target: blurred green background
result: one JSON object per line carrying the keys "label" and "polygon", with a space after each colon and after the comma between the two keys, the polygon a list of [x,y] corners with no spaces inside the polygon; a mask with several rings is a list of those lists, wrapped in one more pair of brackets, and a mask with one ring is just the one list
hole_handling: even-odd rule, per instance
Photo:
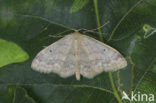
{"label": "blurred green background", "polygon": [[[156,33],[151,31],[156,29],[145,28],[148,24],[151,28],[156,28],[156,0],[98,0],[96,5],[95,0],[0,0],[0,39],[10,41],[15,43],[29,54],[29,58],[26,62],[10,64],[9,62],[7,66],[0,67],[0,103],[118,103],[118,102],[113,93],[108,74],[104,72],[93,79],[87,79],[82,77],[81,81],[76,81],[75,76],[64,79],[53,73],[48,74],[44,74],[31,70],[31,63],[36,54],[43,49],[43,46],[47,46],[61,38],[51,38],[48,36],[60,33],[66,30],[83,28],[88,29],[94,29],[98,27],[98,22],[102,25],[108,21],[111,22],[101,29],[103,36],[104,42],[116,49],[125,57],[128,62],[128,66],[121,70],[113,73],[114,82],[118,91],[118,93],[121,97],[123,89],[126,93],[130,93],[132,89],[135,93],[139,92],[149,94],[156,94]],[[85,33],[88,35],[100,40],[98,33]],[[95,12],[95,6],[97,6],[99,15]],[[128,103],[129,101],[122,100],[123,103]],[[145,34],[151,36],[144,38]],[[12,55],[10,51],[7,56]],[[139,103],[146,103],[144,100]],[[69,34],[67,33],[61,34],[63,35]],[[0,51],[2,47],[0,43]],[[2,51],[0,55],[4,55]]]}

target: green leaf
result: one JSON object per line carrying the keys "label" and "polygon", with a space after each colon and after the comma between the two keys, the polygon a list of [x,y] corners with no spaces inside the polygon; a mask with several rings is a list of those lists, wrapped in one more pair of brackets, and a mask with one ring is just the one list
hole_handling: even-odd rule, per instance
{"label": "green leaf", "polygon": [[0,103],[11,103],[13,101],[15,88],[12,86],[0,85]]}
{"label": "green leaf", "polygon": [[36,103],[27,93],[25,89],[20,87],[17,87],[15,93],[14,99],[14,103]]}
{"label": "green leaf", "polygon": [[[150,100],[154,100],[152,99],[156,100],[156,96],[155,98],[156,92],[155,93],[156,89],[156,80],[155,82],[156,78],[156,76],[155,78],[156,73],[151,72],[152,70],[150,72],[146,73],[145,77],[143,78],[143,82],[140,83],[137,87],[135,93],[139,94],[138,93],[141,95],[142,94],[146,94],[147,96],[143,98],[141,98],[145,100],[140,102],[141,103],[146,103],[143,101],[147,100],[146,101],[150,99]],[[150,103],[155,103],[155,101],[151,101]],[[154,95],[154,99],[153,97]]]}
{"label": "green leaf", "polygon": [[74,0],[74,1],[71,8],[70,9],[70,13],[72,13],[76,12],[81,9],[86,5],[88,5],[86,4],[90,1],[88,0]]}
{"label": "green leaf", "polygon": [[29,57],[27,53],[24,51],[18,46],[14,43],[13,42],[9,42],[5,40],[0,39],[0,67],[13,63],[22,62],[26,61]]}
{"label": "green leaf", "polygon": [[0,103],[13,103],[11,102],[16,103],[36,103],[28,94],[26,90],[24,88],[20,87],[16,86],[18,87],[12,86],[1,85],[0,88]]}
{"label": "green leaf", "polygon": [[[26,88],[29,93],[37,102],[51,103],[49,102],[56,103],[96,103],[98,99],[98,101],[98,102],[103,103],[105,101],[107,103],[111,102],[109,101],[115,101],[112,94],[106,94],[108,93],[97,89],[96,91],[96,89],[88,88],[81,88],[73,87],[63,86],[65,87],[59,86],[42,85],[37,85],[33,86],[26,86]],[[111,99],[112,100],[104,98],[106,100],[100,99],[105,97],[102,97],[107,95],[109,99],[110,97]],[[95,99],[96,97],[97,99]]]}
{"label": "green leaf", "polygon": [[144,37],[145,39],[149,37],[150,36],[151,36],[156,32],[156,28],[153,28],[149,25],[148,24],[144,24],[143,29],[145,33]]}
{"label": "green leaf", "polygon": [[[6,85],[6,87],[11,85],[16,86],[16,85],[22,87],[19,92],[15,93],[22,94],[26,94],[37,103],[58,103],[62,102],[67,103],[71,103],[75,102],[80,103],[94,103],[98,102],[103,103],[117,103],[117,97],[114,96],[114,94],[108,73],[104,72],[92,79],[88,79],[83,77],[82,76],[81,81],[77,81],[74,76],[67,78],[62,78],[57,75],[53,73],[47,74],[40,73],[32,70],[31,65],[32,61],[38,52],[42,50],[44,46],[48,46],[56,41],[61,38],[49,38],[49,35],[53,35],[57,34],[62,33],[62,37],[63,36],[73,31],[69,31],[69,30],[85,28],[86,29],[93,29],[109,21],[110,23],[105,26],[106,27],[101,28],[103,40],[107,44],[118,50],[126,59],[128,63],[127,67],[116,72],[112,72],[115,86],[118,90],[116,94],[119,94],[121,100],[121,93],[123,90],[127,93],[131,93],[132,90],[136,92],[143,85],[149,86],[149,89],[152,89],[154,85],[150,84],[156,81],[154,72],[152,71],[155,64],[156,56],[156,35],[154,34],[150,35],[147,39],[144,36],[145,32],[143,29],[144,25],[147,24],[153,28],[155,28],[156,22],[156,13],[155,15],[156,7],[155,8],[156,1],[154,0],[99,0],[96,3],[92,1],[90,2],[82,9],[74,13],[70,14],[71,7],[73,0],[48,0],[44,1],[36,0],[2,0],[0,3],[0,37],[6,40],[13,41],[19,45],[26,50],[30,54],[30,58],[27,62],[11,64],[11,65],[1,67],[0,72],[0,84],[5,86],[4,87],[0,87],[1,91]],[[12,98],[8,98],[9,94],[7,92],[3,92],[7,99],[0,96],[0,100],[9,101],[13,102]],[[99,40],[99,33],[83,33]],[[15,100],[21,100],[20,95]],[[150,83],[146,81],[146,78],[151,81]],[[70,32],[61,33],[67,30]],[[144,91],[145,94],[150,92]],[[95,6],[97,8],[95,14]],[[152,77],[150,77],[151,73],[152,72]]]}
{"label": "green leaf", "polygon": [[154,65],[152,69],[153,72],[156,73],[156,65]]}

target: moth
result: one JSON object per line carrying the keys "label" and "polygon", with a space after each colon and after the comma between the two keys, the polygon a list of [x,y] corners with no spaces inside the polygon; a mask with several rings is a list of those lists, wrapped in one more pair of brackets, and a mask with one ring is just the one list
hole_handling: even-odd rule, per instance
{"label": "moth", "polygon": [[111,71],[115,71],[119,69],[121,69],[127,66],[127,62],[125,59],[118,51],[111,47],[95,39],[88,36],[82,34],[78,31],[76,31],[72,33],[67,35],[49,46],[44,49],[40,51],[34,59],[31,66],[34,70],[41,72],[47,73],[51,73],[52,72],[57,74],[61,77],[66,78],[75,75],[77,80],[80,80],[81,75],[89,79],[93,78],[104,71],[107,72]]}

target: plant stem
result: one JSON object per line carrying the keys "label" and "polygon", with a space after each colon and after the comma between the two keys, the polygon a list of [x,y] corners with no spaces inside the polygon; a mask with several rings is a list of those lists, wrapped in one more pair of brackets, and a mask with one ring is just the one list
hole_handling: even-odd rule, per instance
{"label": "plant stem", "polygon": [[[114,83],[113,77],[111,72],[109,72],[109,77],[113,91],[113,93],[118,102],[118,103],[122,103],[122,102],[119,95]],[[100,27],[101,26],[100,23],[98,9],[98,1],[97,0],[93,0],[94,2],[95,11],[97,22],[97,26]],[[103,43],[103,39],[102,30],[100,29],[98,29],[100,39]]]}
{"label": "plant stem", "polygon": [[[98,1],[96,0],[94,0],[94,4],[96,17],[97,21],[97,26],[100,27],[101,26],[100,23],[99,17],[98,6]],[[102,40],[103,42],[103,39],[102,30],[99,28],[98,30],[101,42]]]}
{"label": "plant stem", "polygon": [[118,101],[118,103],[122,103],[122,102],[119,95],[117,90],[115,86],[112,74],[112,72],[109,72],[109,76],[112,87],[114,94],[114,95]]}

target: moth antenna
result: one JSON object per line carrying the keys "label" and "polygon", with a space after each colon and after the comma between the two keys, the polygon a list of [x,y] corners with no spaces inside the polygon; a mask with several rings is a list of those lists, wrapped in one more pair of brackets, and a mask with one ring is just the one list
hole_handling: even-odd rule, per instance
{"label": "moth antenna", "polygon": [[107,21],[106,23],[97,28],[88,30],[86,29],[81,29],[86,31],[83,33],[88,32],[93,32],[93,33],[97,30],[105,26],[111,22]]}
{"label": "moth antenna", "polygon": [[[98,34],[100,33],[95,31],[91,31],[89,32]],[[107,33],[101,33],[104,34],[109,34]],[[85,31],[82,33],[87,33]]]}
{"label": "moth antenna", "polygon": [[64,36],[58,35],[48,35],[51,39],[51,37],[54,38],[59,38]]}
{"label": "moth antenna", "polygon": [[72,30],[66,30],[64,31],[53,35],[49,35],[49,37],[64,37],[60,35],[66,32],[70,31]]}
{"label": "moth antenna", "polygon": [[66,32],[71,31],[74,29],[71,30],[69,29],[62,32],[58,33],[57,33],[53,35],[49,35],[45,37],[40,39],[40,41],[46,40],[52,37],[53,38],[60,38],[64,36],[60,35]]}

